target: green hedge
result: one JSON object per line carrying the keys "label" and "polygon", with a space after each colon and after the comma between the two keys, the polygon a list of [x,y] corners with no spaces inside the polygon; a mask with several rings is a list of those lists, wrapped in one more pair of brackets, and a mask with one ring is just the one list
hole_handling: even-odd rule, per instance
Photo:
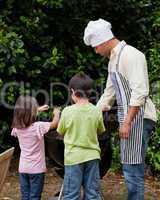
{"label": "green hedge", "polygon": [[[100,18],[104,18],[112,23],[114,32],[118,38],[126,40],[130,44],[142,50],[146,54],[148,65],[150,82],[152,86],[151,91],[158,108],[160,105],[159,101],[160,97],[158,93],[160,68],[160,4],[159,0],[140,0],[125,0],[121,1],[111,0],[104,1],[91,0],[24,0],[23,3],[19,0],[0,0],[0,90],[1,94],[0,99],[0,112],[3,112],[0,117],[1,135],[3,138],[2,142],[4,143],[4,134],[7,135],[10,131],[10,125],[12,117],[12,110],[5,108],[3,103],[4,99],[10,105],[14,105],[16,97],[21,93],[34,91],[34,95],[40,88],[50,92],[50,84],[54,82],[61,82],[67,84],[70,77],[79,71],[83,71],[90,75],[95,81],[99,94],[102,92],[101,88],[105,86],[105,82],[107,75],[107,61],[94,53],[93,49],[86,47],[83,42],[83,31],[88,21]],[[148,156],[148,163],[155,169],[160,171],[159,161],[160,157],[160,149],[157,143],[160,138],[159,122],[158,122],[155,135],[151,140]],[[67,96],[62,87],[57,85],[52,94],[55,104],[63,104]],[[37,96],[39,102],[42,104],[44,99],[41,95]],[[4,88],[9,82],[9,85],[4,93]]]}

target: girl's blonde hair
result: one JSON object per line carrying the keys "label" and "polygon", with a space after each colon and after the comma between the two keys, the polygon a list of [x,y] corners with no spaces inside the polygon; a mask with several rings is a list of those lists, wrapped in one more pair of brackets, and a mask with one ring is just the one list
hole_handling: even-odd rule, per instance
{"label": "girl's blonde hair", "polygon": [[36,121],[37,113],[38,109],[38,105],[37,100],[33,97],[26,95],[21,95],[17,100],[15,105],[13,118],[12,127],[13,128],[18,128],[18,129],[30,127],[29,126]]}

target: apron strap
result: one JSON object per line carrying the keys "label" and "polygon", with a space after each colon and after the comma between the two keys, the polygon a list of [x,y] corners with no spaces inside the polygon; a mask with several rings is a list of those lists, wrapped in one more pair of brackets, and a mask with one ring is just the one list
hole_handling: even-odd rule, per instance
{"label": "apron strap", "polygon": [[119,67],[120,57],[123,50],[126,45],[127,44],[123,44],[118,55],[118,57],[116,65],[116,69],[118,72]]}

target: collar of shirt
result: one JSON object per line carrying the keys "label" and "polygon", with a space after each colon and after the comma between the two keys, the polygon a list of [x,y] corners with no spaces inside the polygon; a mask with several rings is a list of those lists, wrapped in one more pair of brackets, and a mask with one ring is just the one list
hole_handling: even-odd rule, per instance
{"label": "collar of shirt", "polygon": [[127,43],[124,41],[122,41],[118,43],[111,51],[110,60],[111,60],[115,57],[117,56],[120,51],[121,47]]}
{"label": "collar of shirt", "polygon": [[127,44],[126,43],[125,41],[120,41],[111,51],[111,53],[108,65],[108,72],[113,71],[114,71],[115,68],[116,70],[116,66],[117,60],[119,58],[117,58],[120,51],[123,45]]}

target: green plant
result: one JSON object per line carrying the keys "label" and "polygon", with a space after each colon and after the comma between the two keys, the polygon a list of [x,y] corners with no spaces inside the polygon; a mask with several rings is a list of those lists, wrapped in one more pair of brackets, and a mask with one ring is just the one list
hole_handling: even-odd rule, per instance
{"label": "green plant", "polygon": [[159,122],[157,122],[155,131],[152,136],[150,141],[148,150],[147,159],[147,163],[151,166],[152,170],[152,171],[159,172],[160,170],[160,117],[158,121]]}
{"label": "green plant", "polygon": [[[83,35],[84,29],[89,20],[94,20],[101,17],[111,22],[113,27],[113,31],[118,38],[126,40],[126,42],[142,50],[145,54],[148,62],[149,78],[152,85],[156,85],[159,78],[160,66],[160,1],[158,0],[150,1],[152,0],[124,0],[122,3],[115,0],[99,1],[95,0],[91,1],[87,0],[23,0],[22,4],[20,0],[1,0],[0,3],[0,92],[0,112],[8,114],[0,115],[0,120],[6,128],[5,135],[9,135],[13,110],[9,109],[4,106],[3,99],[9,105],[13,106],[18,95],[23,93],[36,94],[36,91],[43,90],[49,93],[52,91],[50,103],[62,105],[68,97],[66,89],[57,84],[55,87],[50,89],[51,83],[62,83],[67,85],[70,78],[79,71],[83,71],[91,76],[95,81],[98,95],[100,96],[105,86],[107,75],[107,60],[97,56],[91,48],[85,46],[83,40]],[[159,151],[156,143],[159,139],[159,122],[158,122],[155,135],[153,137],[155,149],[150,146],[149,153],[151,160],[149,163],[154,169],[160,168],[156,164],[158,160],[157,156]],[[119,167],[119,154],[117,147],[116,145],[114,151],[115,166]],[[41,93],[37,98],[40,104],[44,104],[44,97]],[[158,88],[152,87],[150,93],[157,93]],[[10,82],[5,92],[4,87]],[[154,102],[159,102],[157,96],[156,101]]]}

